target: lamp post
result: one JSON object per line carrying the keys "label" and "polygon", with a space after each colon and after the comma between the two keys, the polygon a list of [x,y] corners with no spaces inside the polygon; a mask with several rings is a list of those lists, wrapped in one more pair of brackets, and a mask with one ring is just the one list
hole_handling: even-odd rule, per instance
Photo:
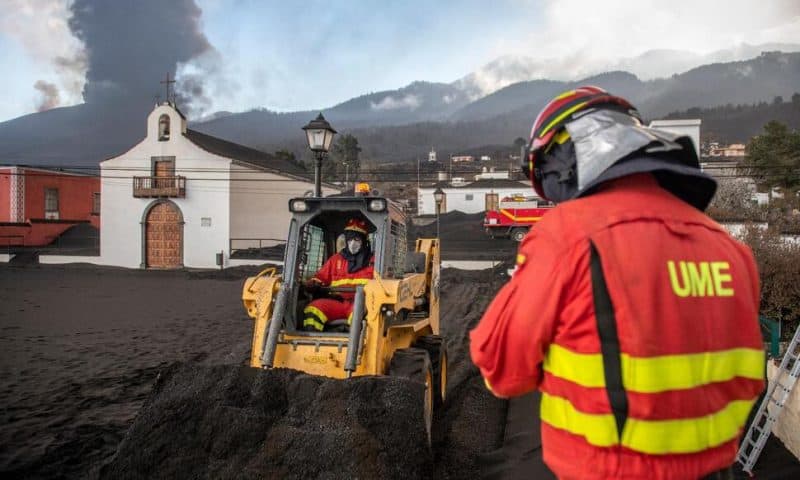
{"label": "lamp post", "polygon": [[437,237],[441,245],[440,234],[440,227],[439,220],[442,202],[443,202],[445,194],[443,190],[439,187],[437,187],[433,194],[436,206],[436,229]]}
{"label": "lamp post", "polygon": [[324,118],[321,112],[317,118],[311,121],[302,128],[306,133],[308,145],[310,149],[314,153],[316,161],[315,164],[315,197],[322,197],[321,186],[321,164],[323,159],[329,151],[334,136],[337,132],[332,127]]}

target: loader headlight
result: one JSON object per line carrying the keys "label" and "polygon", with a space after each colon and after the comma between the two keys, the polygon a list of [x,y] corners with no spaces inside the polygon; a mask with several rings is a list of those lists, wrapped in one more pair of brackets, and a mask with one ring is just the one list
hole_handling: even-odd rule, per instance
{"label": "loader headlight", "polygon": [[377,212],[382,211],[386,209],[386,199],[371,199],[368,204],[368,210],[373,212]]}
{"label": "loader headlight", "polygon": [[304,212],[308,211],[308,205],[306,201],[301,199],[292,199],[289,204],[289,210],[292,212]]}

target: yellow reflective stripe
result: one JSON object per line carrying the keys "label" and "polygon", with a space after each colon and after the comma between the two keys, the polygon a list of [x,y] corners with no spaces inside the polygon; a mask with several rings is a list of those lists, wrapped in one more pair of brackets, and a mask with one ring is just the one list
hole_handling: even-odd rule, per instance
{"label": "yellow reflective stripe", "polygon": [[[733,400],[722,409],[712,414],[697,418],[666,420],[644,420],[628,417],[624,428],[622,444],[633,450],[649,454],[677,454],[698,452],[718,446],[737,437],[739,430],[744,424],[755,400]],[[543,393],[541,403],[541,420],[552,426],[584,437],[589,444],[600,447],[609,447],[617,444],[616,424],[613,414],[591,414],[579,411],[566,399]]]}
{"label": "yellow reflective stripe", "polygon": [[[541,420],[552,426],[584,437],[589,444],[600,447],[614,446],[617,442],[615,418],[612,414],[589,414],[581,412],[574,407],[568,400],[542,392],[541,405]],[[628,417],[627,422],[632,421]]]}
{"label": "yellow reflective stripe", "polygon": [[367,235],[368,232],[365,230],[359,227],[353,226],[349,226],[344,229],[346,231],[354,231],[362,234]]}
{"label": "yellow reflective stripe", "polygon": [[502,209],[501,208],[500,213],[504,215],[513,221],[537,221],[541,219],[541,216],[533,217],[518,216],[511,214],[508,210]]}
{"label": "yellow reflective stripe", "polygon": [[554,98],[554,101],[562,99],[575,94],[576,93],[575,90],[568,90],[559,95]]}
{"label": "yellow reflective stripe", "polygon": [[336,280],[332,281],[330,285],[331,287],[348,286],[360,285],[364,285],[368,283],[369,279],[364,279],[351,278],[347,279]]}
{"label": "yellow reflective stripe", "polygon": [[586,105],[587,102],[582,102],[568,109],[551,121],[539,135],[540,139],[542,137],[556,124],[579,109]]}
{"label": "yellow reflective stripe", "polygon": [[548,153],[551,148],[556,144],[560,145],[564,143],[571,138],[567,130],[562,130],[555,134],[552,140],[545,148],[545,153]]}
{"label": "yellow reflective stripe", "polygon": [[[764,353],[761,349],[737,348],[722,351],[677,355],[668,355],[653,357],[633,357],[628,354],[620,354],[624,388],[629,391],[643,393],[656,393],[671,390],[689,389],[715,382],[723,382],[738,377],[760,380],[764,375]],[[544,370],[558,377],[588,388],[597,387],[605,387],[602,354],[579,354],[557,344],[551,344],[543,363]]]}
{"label": "yellow reflective stripe", "polygon": [[324,330],[324,324],[319,322],[315,318],[311,317],[306,317],[303,323],[303,326],[312,326],[316,329],[320,331]]}
{"label": "yellow reflective stripe", "polygon": [[328,321],[328,317],[319,309],[313,306],[310,305],[304,308],[304,313],[307,314],[312,314],[319,318],[321,322],[325,323]]}

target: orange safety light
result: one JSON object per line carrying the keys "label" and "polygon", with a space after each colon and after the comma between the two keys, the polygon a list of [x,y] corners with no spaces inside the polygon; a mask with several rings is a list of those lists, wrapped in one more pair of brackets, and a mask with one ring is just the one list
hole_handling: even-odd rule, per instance
{"label": "orange safety light", "polygon": [[371,190],[369,184],[364,182],[360,182],[355,184],[355,193],[365,195],[369,194]]}

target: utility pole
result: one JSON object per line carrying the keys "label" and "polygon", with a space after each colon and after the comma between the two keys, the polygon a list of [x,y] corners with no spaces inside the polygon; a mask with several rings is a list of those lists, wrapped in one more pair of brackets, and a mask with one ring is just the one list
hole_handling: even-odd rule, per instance
{"label": "utility pole", "polygon": [[454,155],[450,154],[449,161],[449,179],[452,183],[453,174],[452,170],[453,156]]}
{"label": "utility pole", "polygon": [[420,159],[421,158],[417,157],[417,189],[419,193],[420,183]]}

